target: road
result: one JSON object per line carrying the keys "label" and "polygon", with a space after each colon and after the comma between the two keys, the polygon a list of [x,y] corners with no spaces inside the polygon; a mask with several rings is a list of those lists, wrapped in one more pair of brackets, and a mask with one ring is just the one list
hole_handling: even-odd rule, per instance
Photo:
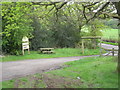
{"label": "road", "polygon": [[101,46],[103,48],[108,49],[112,49],[113,48],[118,50],[118,46],[106,44],[102,43]]}
{"label": "road", "polygon": [[2,80],[1,78],[0,80],[1,81],[9,80],[11,79],[21,77],[32,74],[39,73],[51,70],[58,68],[60,68],[61,65],[65,62],[77,60],[79,60],[86,57],[100,56],[98,55],[95,55],[91,56],[84,56],[68,57],[55,58],[43,59],[36,59],[32,60],[34,59],[28,60],[15,61],[7,62],[0,62],[1,65],[2,63],[2,76],[1,75],[0,77],[2,77]]}
{"label": "road", "polygon": [[[103,43],[102,42],[101,47],[107,49],[111,49],[112,51],[112,48],[115,48],[113,49],[118,50],[118,46],[106,44]],[[116,53],[113,55],[117,56],[118,55],[118,51],[113,52]],[[106,55],[110,52],[108,52],[102,55]],[[108,54],[112,56],[112,53]]]}
{"label": "road", "polygon": [[[1,81],[9,80],[15,78],[21,77],[32,74],[45,72],[46,71],[52,70],[58,68],[65,62],[79,60],[86,57],[100,56],[98,55],[93,55],[91,56],[84,56],[68,57],[55,58],[43,59],[36,59],[32,60],[34,59],[28,60],[15,61],[7,62],[0,62],[0,70],[3,72],[0,72],[0,77],[3,77],[0,80]],[[116,46],[106,44],[102,44],[102,47],[107,48],[111,48],[113,47],[117,49],[119,48]]]}

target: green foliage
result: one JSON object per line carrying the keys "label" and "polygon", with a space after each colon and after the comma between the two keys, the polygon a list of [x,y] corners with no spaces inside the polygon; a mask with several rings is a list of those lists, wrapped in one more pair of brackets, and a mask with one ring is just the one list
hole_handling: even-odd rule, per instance
{"label": "green foliage", "polygon": [[[45,16],[45,19],[37,18],[37,16],[32,18],[33,19],[33,23],[32,26],[34,27],[33,36],[34,36],[31,40],[31,48],[34,50],[36,50],[40,48],[41,47],[63,47],[61,48],[66,47],[75,47],[75,42],[76,44],[79,40],[80,36],[78,31],[74,25],[75,24],[70,23],[67,19],[67,18],[63,16],[62,9],[58,14],[58,19],[57,21],[53,12],[51,15],[49,15]],[[42,10],[38,8],[37,10],[40,11]],[[41,17],[41,13],[40,15],[37,15]]]}
{"label": "green foliage", "polygon": [[6,3],[2,3],[2,18],[3,22],[2,29],[3,27],[2,36],[2,41],[3,41],[2,43],[3,51],[7,53],[14,54],[18,54],[16,55],[20,54],[22,38],[24,36],[28,36],[29,38],[31,37],[31,33],[32,29],[31,24],[32,20],[30,19],[29,15],[31,11],[30,8],[31,8],[30,5],[31,5],[30,3],[14,2],[4,2]]}
{"label": "green foliage", "polygon": [[99,21],[101,20],[96,19],[92,21],[86,25],[85,24],[82,28],[82,33],[81,31],[83,37],[84,36],[101,36],[102,34],[101,30],[107,27],[102,23],[104,22]]}
{"label": "green foliage", "polygon": [[[96,19],[92,21],[86,25],[83,26],[81,30],[81,34],[83,37],[86,36],[93,36],[91,37],[96,36],[102,36],[102,28],[103,30],[106,26],[102,23],[104,22],[99,21],[101,20]],[[85,41],[84,39],[84,44],[85,48],[93,48],[91,49],[96,48],[97,48],[99,41],[98,39],[86,39]]]}
{"label": "green foliage", "polygon": [[44,23],[41,23],[39,19],[37,17],[33,17],[32,19],[33,21],[32,25],[34,29],[32,33],[33,37],[30,41],[31,43],[31,49],[33,50],[37,50],[42,47],[54,47],[54,39],[52,37],[53,32],[52,31],[47,29],[44,25]]}
{"label": "green foliage", "polygon": [[58,22],[57,21],[55,26],[53,25],[52,27],[53,31],[52,29],[53,33],[53,36],[55,40],[56,46],[57,47],[75,47],[75,42],[76,44],[79,40],[80,36],[79,37],[79,32],[75,30],[77,29],[74,28],[74,26],[67,22],[63,23]]}
{"label": "green foliage", "polygon": [[[55,8],[54,8],[51,6],[46,6],[46,7],[39,5],[33,5],[32,3],[26,2],[3,2],[2,11],[2,24],[3,22],[2,29],[3,27],[2,36],[2,44],[3,50],[5,53],[14,54],[18,55],[21,54],[21,41],[23,36],[27,36],[30,40],[30,49],[34,50],[38,50],[41,47],[58,47],[62,48],[67,47],[76,47],[79,42],[81,41],[80,38],[80,37],[85,36],[96,36],[101,35],[101,34],[100,30],[103,28],[103,24],[98,20],[96,19],[90,22],[86,26],[86,19],[84,18],[83,11],[82,13],[83,8],[82,4],[84,4],[85,6],[86,3],[79,4],[79,3],[70,4],[56,12]],[[89,14],[87,12],[89,12],[87,8],[86,11],[87,19],[88,18],[90,18],[92,14],[93,13]],[[93,46],[95,45],[90,46],[90,42],[89,42],[86,47],[91,48],[95,47]],[[99,41],[96,41],[96,47],[98,42]],[[85,29],[87,26],[87,33]],[[50,2],[46,2],[47,5]]]}
{"label": "green foliage", "polygon": [[48,48],[46,47],[50,48],[48,47],[54,47],[55,46],[54,43],[54,39],[52,37],[52,32],[47,30],[34,30],[33,34],[34,36],[31,40],[31,49],[34,50],[38,50],[40,48]]}
{"label": "green foliage", "polygon": [[[0,55],[2,55],[2,34],[1,36],[2,32],[2,21],[0,21]],[[2,20],[2,13],[0,12],[0,20]],[[0,6],[0,10],[1,10],[1,5]],[[0,3],[1,4],[1,1]]]}

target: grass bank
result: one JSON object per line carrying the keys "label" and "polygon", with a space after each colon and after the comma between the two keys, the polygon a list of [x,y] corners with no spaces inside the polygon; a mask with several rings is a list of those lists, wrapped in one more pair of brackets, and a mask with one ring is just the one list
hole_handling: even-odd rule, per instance
{"label": "grass bank", "polygon": [[24,77],[11,80],[2,82],[3,88],[118,88],[118,74],[116,71],[117,62],[116,57],[88,57],[90,58],[85,58],[77,61],[73,61],[65,63],[68,67],[65,67],[61,69],[55,70],[48,72],[42,73],[44,74],[39,74],[31,75]]}
{"label": "grass bank", "polygon": [[32,54],[27,54],[27,53],[26,51],[25,55],[21,56],[23,55],[20,56],[8,55],[4,57],[3,57],[1,61],[3,62],[12,61],[24,60],[29,59],[33,59],[48,58],[63,57],[79,56],[92,55],[99,55],[99,49],[85,49],[85,53],[83,54],[82,55],[82,50],[79,48],[62,48],[60,49],[61,48],[53,50],[55,51],[55,54],[40,54],[36,51],[31,51],[30,53]]}
{"label": "grass bank", "polygon": [[118,46],[118,43],[115,43],[102,41],[102,43],[107,44],[114,45]]}

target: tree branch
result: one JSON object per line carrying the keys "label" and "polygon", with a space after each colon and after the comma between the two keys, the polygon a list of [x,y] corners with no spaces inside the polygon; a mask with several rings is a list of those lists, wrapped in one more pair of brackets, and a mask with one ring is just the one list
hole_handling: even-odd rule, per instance
{"label": "tree branch", "polygon": [[104,12],[102,12],[100,13],[110,16],[108,17],[112,17],[115,18],[120,19],[120,16],[116,14],[117,15]]}
{"label": "tree branch", "polygon": [[85,13],[85,7],[87,7],[82,4],[83,8],[83,15],[86,20],[88,20]]}
{"label": "tree branch", "polygon": [[106,2],[105,4],[101,6],[102,7],[98,9],[96,13],[95,11],[95,14],[92,16],[94,17],[92,17],[85,22],[87,23],[91,20],[95,18],[97,14],[101,11],[103,11],[103,9],[107,6],[109,6],[107,5],[111,2]]}
{"label": "tree branch", "polygon": [[67,2],[63,2],[60,6],[55,9],[61,9],[66,3],[67,5]]}
{"label": "tree branch", "polygon": [[98,3],[99,3],[99,1],[92,4],[86,5],[83,7],[89,7],[94,5]]}
{"label": "tree branch", "polygon": [[48,4],[44,4],[41,2],[32,2],[33,5],[39,5],[46,6],[50,6],[56,4],[61,2],[51,2]]}

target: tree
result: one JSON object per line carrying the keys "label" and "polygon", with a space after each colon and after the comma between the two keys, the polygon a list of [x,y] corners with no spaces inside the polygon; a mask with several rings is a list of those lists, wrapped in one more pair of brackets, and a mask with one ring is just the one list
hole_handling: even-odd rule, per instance
{"label": "tree", "polygon": [[26,3],[14,2],[5,2],[3,3],[2,4],[2,30],[3,28],[2,35],[2,46],[3,50],[2,48],[3,52],[4,52],[12,54],[20,54],[21,50],[21,45],[23,36],[26,36],[31,37],[31,30],[32,32],[31,22],[32,22],[30,18],[29,17],[30,11],[31,13],[30,8],[30,3]]}
{"label": "tree", "polygon": [[[50,12],[49,11],[50,8],[51,10],[51,7],[47,7],[47,9],[44,8],[44,6],[40,8],[37,8],[36,4],[34,7],[36,7],[35,11],[35,15],[33,15],[33,18],[36,20],[33,20],[34,33],[32,34],[34,35],[33,39],[31,39],[32,48],[36,48],[37,49],[39,47],[75,47],[75,42],[76,44],[79,40],[79,30],[77,26],[77,23],[75,26],[73,22],[75,22],[74,18],[72,18],[69,16],[67,15],[69,15],[66,11],[66,9],[64,13],[64,10],[60,10],[57,15],[59,16],[58,20],[55,19],[56,15],[54,14],[57,14],[53,12],[54,10]],[[47,14],[45,13],[51,13],[49,14],[51,15]],[[36,47],[33,46],[37,45],[36,46]],[[37,16],[36,14],[37,12]],[[40,12],[42,13],[39,13]]]}
{"label": "tree", "polygon": [[[115,6],[117,10],[118,17],[117,18],[119,21],[118,25],[118,29],[120,29],[120,1],[118,2],[114,2]],[[120,75],[120,31],[119,31],[118,44],[119,49],[118,52],[118,71]]]}

